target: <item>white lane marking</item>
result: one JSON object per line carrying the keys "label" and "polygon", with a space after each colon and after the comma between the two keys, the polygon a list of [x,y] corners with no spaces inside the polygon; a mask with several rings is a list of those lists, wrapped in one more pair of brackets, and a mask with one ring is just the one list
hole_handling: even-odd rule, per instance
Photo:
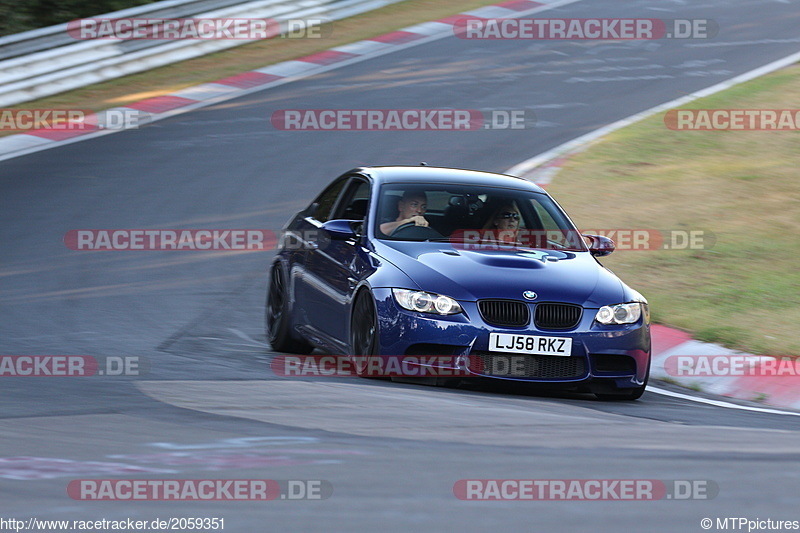
{"label": "white lane marking", "polygon": [[319,438],[311,437],[279,436],[272,436],[268,437],[251,437],[222,439],[216,441],[197,444],[186,444],[166,442],[153,442],[147,445],[165,449],[178,450],[200,450],[215,449],[248,448],[266,446],[282,446],[315,443],[319,442]]}
{"label": "white lane marking", "polygon": [[673,79],[675,76],[664,74],[660,74],[658,75],[626,76],[601,76],[579,77],[573,77],[566,80],[565,83],[595,83],[614,82],[637,81],[650,80],[669,79]]}
{"label": "white lane marking", "polygon": [[231,332],[237,336],[245,340],[255,343],[253,346],[264,347],[269,347],[269,344],[250,338],[249,336],[242,332],[237,329],[231,328],[226,328]]}
{"label": "white lane marking", "polygon": [[785,38],[781,39],[765,39],[742,41],[730,41],[710,43],[687,43],[686,48],[692,48],[724,47],[739,46],[748,46],[766,44],[783,44],[800,42],[800,39],[796,38]]}
{"label": "white lane marking", "polygon": [[800,416],[800,413],[773,409],[745,406],[739,405],[724,401],[702,398],[693,396],[686,394],[670,391],[651,386],[647,386],[646,390],[658,394],[671,397],[678,398],[719,407],[757,412],[769,414],[773,414],[795,416]]}
{"label": "white lane marking", "polygon": [[696,99],[716,93],[736,85],[756,78],[800,61],[800,53],[797,52],[768,64],[691,94],[651,108],[618,121],[562,144],[554,148],[519,163],[504,172],[511,175],[524,177],[546,163],[560,156],[579,152],[587,148],[594,141],[610,133],[661,112],[683,105]]}
{"label": "white lane marking", "polygon": [[513,18],[515,11],[495,5],[489,5],[491,6],[486,6],[465,12],[464,14],[472,17],[484,18],[488,19],[493,18]]}

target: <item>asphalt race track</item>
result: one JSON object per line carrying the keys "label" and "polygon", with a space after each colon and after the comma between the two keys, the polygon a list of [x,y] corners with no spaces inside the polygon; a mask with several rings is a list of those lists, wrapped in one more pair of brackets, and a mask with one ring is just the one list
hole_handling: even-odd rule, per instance
{"label": "asphalt race track", "polygon": [[[633,403],[601,403],[590,396],[509,394],[497,391],[437,388],[350,378],[276,378],[268,365],[273,356],[263,334],[263,307],[271,252],[77,252],[62,242],[68,230],[127,228],[261,228],[276,231],[334,177],[356,165],[420,163],[498,171],[604,125],[748,71],[800,50],[800,5],[791,0],[581,1],[544,13],[547,18],[706,18],[718,22],[721,34],[711,40],[603,41],[470,41],[449,37],[168,119],[144,127],[0,162],[0,355],[86,355],[98,357],[138,357],[146,373],[137,378],[117,376],[1,378],[0,393],[0,518],[89,520],[224,517],[226,531],[592,531],[702,531],[701,518],[799,520],[800,417],[726,408],[649,393]],[[82,501],[69,498],[66,489],[72,479],[323,479],[334,492],[323,500],[230,502]],[[275,130],[269,118],[276,109],[530,109],[537,115],[536,127],[520,130],[360,132]],[[714,498],[652,501],[461,501],[454,496],[454,484],[463,479],[607,479],[698,480],[719,490]]]}

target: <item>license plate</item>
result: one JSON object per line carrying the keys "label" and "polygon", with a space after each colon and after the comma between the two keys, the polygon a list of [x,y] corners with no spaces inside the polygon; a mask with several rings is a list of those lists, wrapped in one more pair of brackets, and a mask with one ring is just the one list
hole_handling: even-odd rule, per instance
{"label": "license plate", "polygon": [[490,333],[490,337],[489,350],[495,352],[545,355],[562,356],[571,356],[572,339],[567,337],[550,337],[512,334]]}

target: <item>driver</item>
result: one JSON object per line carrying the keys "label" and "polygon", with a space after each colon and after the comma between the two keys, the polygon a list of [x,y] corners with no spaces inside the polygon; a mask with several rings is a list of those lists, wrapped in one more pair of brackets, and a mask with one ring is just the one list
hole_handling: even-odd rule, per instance
{"label": "driver", "polygon": [[417,226],[427,227],[429,225],[427,220],[423,216],[427,209],[427,198],[425,193],[421,191],[408,191],[407,189],[398,203],[398,217],[393,221],[387,222],[380,224],[380,228],[381,232],[387,235],[391,235],[397,228],[405,224],[413,223]]}

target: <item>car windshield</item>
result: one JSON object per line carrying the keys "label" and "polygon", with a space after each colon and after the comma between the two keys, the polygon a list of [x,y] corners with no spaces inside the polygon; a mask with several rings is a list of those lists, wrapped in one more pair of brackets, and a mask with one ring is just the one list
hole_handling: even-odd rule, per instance
{"label": "car windshield", "polygon": [[481,186],[430,184],[407,184],[397,183],[384,185],[380,191],[375,236],[384,240],[449,242],[454,245],[481,248],[492,246],[583,251],[587,249],[583,239],[564,213],[547,194],[538,192]]}

